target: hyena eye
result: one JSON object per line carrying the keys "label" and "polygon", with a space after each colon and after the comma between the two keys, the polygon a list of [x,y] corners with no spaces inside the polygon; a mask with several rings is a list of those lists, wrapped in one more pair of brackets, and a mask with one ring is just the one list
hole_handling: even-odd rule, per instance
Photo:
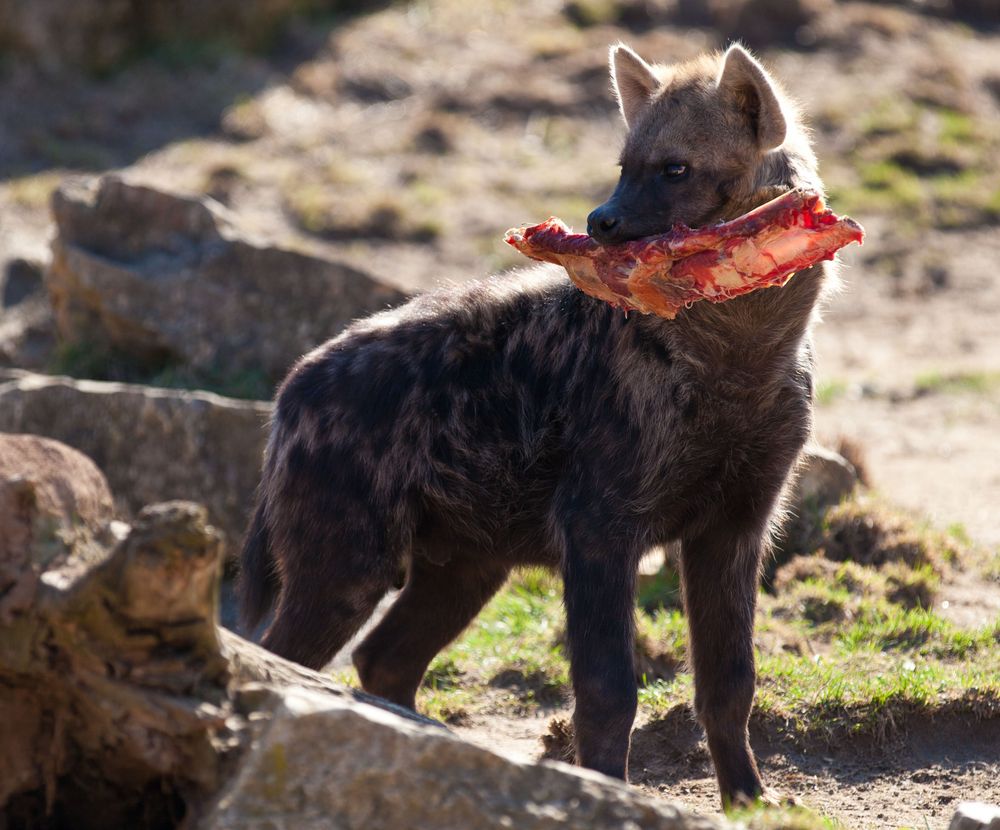
{"label": "hyena eye", "polygon": [[690,170],[686,164],[675,162],[664,164],[662,171],[663,175],[666,179],[675,181],[684,178]]}

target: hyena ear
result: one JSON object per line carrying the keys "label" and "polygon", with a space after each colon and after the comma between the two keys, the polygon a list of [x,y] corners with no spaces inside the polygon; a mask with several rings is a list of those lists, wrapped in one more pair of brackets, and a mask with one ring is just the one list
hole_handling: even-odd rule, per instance
{"label": "hyena ear", "polygon": [[622,43],[611,47],[609,59],[611,79],[623,118],[627,126],[631,127],[640,113],[648,104],[659,85],[659,81],[652,69],[638,54]]}
{"label": "hyena ear", "polygon": [[761,150],[766,151],[780,146],[785,140],[787,127],[781,104],[766,70],[742,47],[737,44],[730,47],[726,52],[718,81],[718,89],[736,101],[746,114],[755,132]]}

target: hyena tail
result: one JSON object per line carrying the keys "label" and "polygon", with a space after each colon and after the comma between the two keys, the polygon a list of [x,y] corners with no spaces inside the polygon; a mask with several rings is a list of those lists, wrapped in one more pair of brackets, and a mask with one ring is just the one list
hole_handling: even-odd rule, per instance
{"label": "hyena tail", "polygon": [[245,540],[240,559],[239,593],[241,622],[247,635],[252,633],[274,605],[280,589],[280,580],[270,548],[270,535],[265,516],[265,501],[262,493],[258,500],[254,516]]}

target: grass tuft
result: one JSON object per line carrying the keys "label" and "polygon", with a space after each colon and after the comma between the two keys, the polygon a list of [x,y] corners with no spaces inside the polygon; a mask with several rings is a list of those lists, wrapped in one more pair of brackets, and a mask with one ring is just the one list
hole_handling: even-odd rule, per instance
{"label": "grass tuft", "polygon": [[915,389],[918,394],[938,394],[961,393],[985,394],[1000,389],[1000,372],[959,372],[946,374],[938,372],[932,372],[919,376],[915,383]]}
{"label": "grass tuft", "polygon": [[760,804],[754,807],[734,809],[727,811],[727,818],[739,822],[750,830],[842,830],[843,825],[837,821],[820,815],[806,808],[798,806],[788,806],[778,807]]}

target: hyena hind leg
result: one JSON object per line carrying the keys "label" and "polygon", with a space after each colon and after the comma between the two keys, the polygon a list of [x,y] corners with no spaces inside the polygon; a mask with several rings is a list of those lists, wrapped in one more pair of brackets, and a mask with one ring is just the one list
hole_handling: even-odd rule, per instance
{"label": "hyena hind leg", "polygon": [[[262,639],[262,645],[278,655],[316,670],[320,669],[334,657],[370,617],[378,603],[392,587],[395,575],[392,569],[363,567],[361,557],[346,555],[339,551],[330,551],[317,568],[287,568],[273,622]],[[368,561],[379,561],[376,556]]]}
{"label": "hyena hind leg", "polygon": [[364,690],[408,708],[415,709],[415,695],[429,664],[439,651],[459,635],[506,580],[509,569],[496,563],[462,559],[450,561],[444,565],[437,565],[415,555],[404,589],[386,615],[352,654]]}

